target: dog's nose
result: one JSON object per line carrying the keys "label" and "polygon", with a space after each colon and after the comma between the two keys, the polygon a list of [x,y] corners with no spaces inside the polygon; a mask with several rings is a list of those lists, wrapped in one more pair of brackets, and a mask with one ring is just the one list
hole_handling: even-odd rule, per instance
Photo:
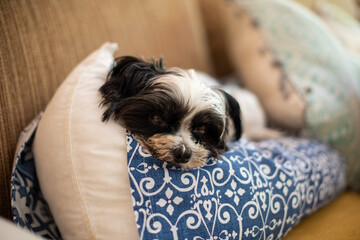
{"label": "dog's nose", "polygon": [[181,145],[177,147],[173,150],[174,161],[177,163],[185,163],[189,162],[189,161],[191,157],[192,153],[191,149],[185,146],[185,145]]}

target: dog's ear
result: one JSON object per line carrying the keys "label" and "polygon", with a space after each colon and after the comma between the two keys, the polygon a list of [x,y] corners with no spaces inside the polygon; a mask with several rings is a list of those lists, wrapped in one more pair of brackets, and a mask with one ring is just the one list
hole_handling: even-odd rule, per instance
{"label": "dog's ear", "polygon": [[162,58],[158,61],[152,60],[152,62],[147,62],[139,58],[128,56],[116,58],[114,64],[111,70],[108,74],[106,82],[99,90],[103,98],[101,105],[108,105],[108,107],[104,113],[102,118],[103,122],[109,120],[112,115],[120,111],[121,106],[120,102],[129,97],[135,96],[149,86],[156,76],[166,74],[167,72],[163,65]]}
{"label": "dog's ear", "polygon": [[229,94],[223,90],[222,89],[218,89],[223,95],[226,100],[226,108],[227,113],[231,118],[233,122],[235,129],[235,139],[237,140],[241,137],[242,133],[241,114],[241,112],[239,104],[237,100]]}

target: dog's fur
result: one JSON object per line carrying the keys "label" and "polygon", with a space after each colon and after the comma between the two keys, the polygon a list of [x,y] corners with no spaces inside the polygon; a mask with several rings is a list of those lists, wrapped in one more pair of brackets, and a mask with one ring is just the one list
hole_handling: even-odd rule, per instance
{"label": "dog's fur", "polygon": [[100,89],[103,99],[102,103],[106,108],[102,120],[107,121],[112,118],[135,134],[138,141],[155,157],[163,161],[179,165],[184,169],[190,169],[203,165],[209,156],[218,156],[227,150],[226,141],[239,139],[242,133],[242,128],[239,103],[236,99],[217,86],[210,87],[205,84],[194,70],[183,70],[179,68],[173,68],[166,70],[162,64],[162,60],[149,62],[134,57],[126,56],[115,59],[114,68],[109,72],[106,82]]}

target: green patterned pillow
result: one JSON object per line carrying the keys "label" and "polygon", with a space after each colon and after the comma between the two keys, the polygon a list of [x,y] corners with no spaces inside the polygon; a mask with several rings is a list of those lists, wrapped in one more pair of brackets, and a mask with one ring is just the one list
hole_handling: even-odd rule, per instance
{"label": "green patterned pillow", "polygon": [[235,2],[249,13],[255,20],[266,42],[282,65],[290,81],[295,87],[298,93],[302,95],[306,103],[305,120],[307,129],[316,137],[328,143],[340,152],[346,161],[348,182],[349,186],[360,191],[360,79],[360,65],[351,59],[343,46],[316,15],[293,1],[273,0],[240,0]]}

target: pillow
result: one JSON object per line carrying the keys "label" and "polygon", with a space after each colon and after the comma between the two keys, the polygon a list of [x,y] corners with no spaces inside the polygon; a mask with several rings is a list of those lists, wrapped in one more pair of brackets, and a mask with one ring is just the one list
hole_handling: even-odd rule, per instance
{"label": "pillow", "polygon": [[[360,162],[358,156],[360,156],[360,83],[356,68],[343,46],[331,33],[327,27],[313,14],[303,7],[291,1],[268,0],[258,1],[252,1],[242,0],[231,6],[232,9],[243,8],[254,18],[253,23],[254,29],[259,29],[267,45],[267,49],[271,49],[277,60],[269,61],[269,65],[276,62],[275,66],[281,67],[289,82],[305,101],[305,127],[316,137],[330,144],[339,151],[345,159],[347,166],[347,179],[350,187],[360,190]],[[263,83],[257,87],[267,91],[264,87],[268,80],[264,74],[259,81]],[[230,38],[233,51],[241,43],[235,38]],[[258,67],[257,62],[247,59],[254,70]],[[284,105],[273,105],[271,111],[275,108],[282,110]],[[241,61],[235,61],[237,68],[243,69]],[[229,30],[237,32],[236,25]],[[241,54],[235,51],[234,55]],[[238,56],[234,60],[242,57]],[[254,92],[259,94],[259,90]],[[245,82],[250,80],[244,79]],[[269,109],[265,104],[265,108]]]}
{"label": "pillow", "polygon": [[98,90],[103,83],[114,60],[113,54],[117,47],[116,44],[106,43],[77,66],[59,88],[48,105],[39,124],[35,138],[33,149],[35,157],[36,170],[42,192],[49,206],[63,238],[68,239],[114,239],[114,236],[121,236],[126,239],[133,239],[138,237],[131,202],[131,198],[126,160],[126,151],[125,130],[115,123],[111,122],[105,124],[101,122],[102,109],[98,107],[101,100]]}
{"label": "pillow", "polygon": [[323,144],[317,141],[297,138],[281,138],[254,143],[243,138],[229,146],[231,150],[227,152],[217,161],[210,161],[203,167],[187,171],[181,171],[175,166],[159,161],[145,152],[130,133],[127,135],[128,151],[128,166],[133,199],[133,203],[140,239],[213,239],[280,239],[302,219],[330,201],[335,196],[342,191],[345,185],[345,173],[343,163],[339,155]]}
{"label": "pillow", "polygon": [[14,223],[20,227],[25,228],[47,239],[61,239],[60,233],[55,223],[48,205],[41,193],[38,180],[35,169],[35,163],[32,148],[35,132],[42,115],[39,115],[23,130],[19,138],[15,154],[14,165],[11,181],[11,203]]}

